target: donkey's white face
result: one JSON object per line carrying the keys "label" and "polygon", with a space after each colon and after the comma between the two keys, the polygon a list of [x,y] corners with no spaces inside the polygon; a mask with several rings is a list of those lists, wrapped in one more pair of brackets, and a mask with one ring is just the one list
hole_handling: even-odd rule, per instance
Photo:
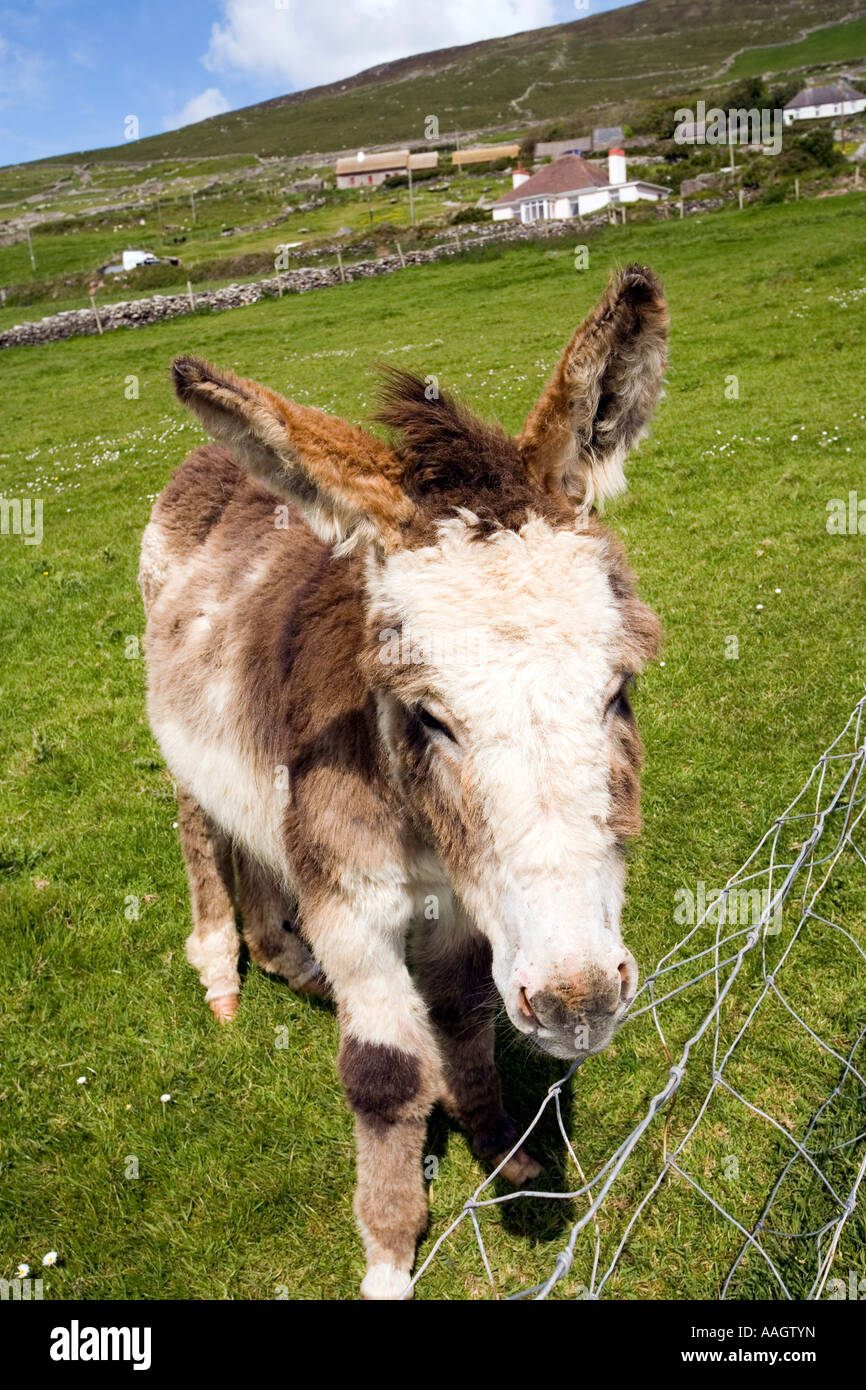
{"label": "donkey's white face", "polygon": [[495,980],[514,1026],[560,1057],[603,1049],[636,988],[638,968],[622,940],[623,840],[638,829],[638,771],[642,751],[626,694],[627,683],[658,650],[658,622],[638,599],[618,542],[594,518],[593,503],[622,489],[624,460],[654,409],[664,371],[667,313],[660,285],[649,270],[632,266],[618,275],[569,343],[539,400],[515,439],[471,415],[444,393],[429,401],[424,381],[405,373],[391,373],[379,419],[396,431],[394,445],[189,358],[175,364],[176,387],[216,437],[272,489],[293,501],[322,538],[367,547],[367,634],[362,663],[377,703],[379,728],[410,819],[447,868],[458,895],[492,945]]}
{"label": "donkey's white face", "polygon": [[635,829],[639,748],[625,689],[654,642],[655,622],[632,593],[613,592],[610,541],[597,527],[579,523],[562,530],[535,516],[517,531],[499,530],[481,541],[468,514],[440,524],[435,545],[401,551],[369,567],[373,614],[382,617],[380,661],[384,669],[381,727],[407,795],[423,812],[460,898],[492,944],[494,978],[514,1026],[560,1058],[604,1048],[637,987],[637,967],[620,934],[624,873],[622,835]]}

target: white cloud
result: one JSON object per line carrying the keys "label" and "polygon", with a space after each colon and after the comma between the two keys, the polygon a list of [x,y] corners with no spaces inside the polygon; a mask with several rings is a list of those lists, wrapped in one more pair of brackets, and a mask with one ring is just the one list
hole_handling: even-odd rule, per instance
{"label": "white cloud", "polygon": [[307,0],[274,0],[222,0],[224,20],[213,24],[208,51],[203,60],[206,67],[221,74],[250,74],[285,81],[288,89],[297,90],[347,77],[377,64],[423,52],[509,34],[554,23],[556,19],[553,0],[436,0],[435,4],[416,4],[409,0],[328,0],[315,6]]}
{"label": "white cloud", "polygon": [[190,99],[178,113],[164,117],[162,122],[164,130],[171,130],[221,114],[230,109],[230,104],[219,88],[211,87]]}

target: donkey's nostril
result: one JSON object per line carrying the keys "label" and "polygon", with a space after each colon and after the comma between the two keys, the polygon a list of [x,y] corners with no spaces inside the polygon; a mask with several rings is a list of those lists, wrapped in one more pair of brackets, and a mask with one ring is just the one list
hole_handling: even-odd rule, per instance
{"label": "donkey's nostril", "polygon": [[520,1012],[532,1022],[537,1022],[537,1016],[532,1008],[525,988],[521,986],[518,991],[517,1001]]}
{"label": "donkey's nostril", "polygon": [[620,993],[620,1005],[628,1003],[631,999],[634,991],[633,986],[633,979],[634,973],[629,960],[627,959],[621,962],[618,968],[618,972],[621,980]]}

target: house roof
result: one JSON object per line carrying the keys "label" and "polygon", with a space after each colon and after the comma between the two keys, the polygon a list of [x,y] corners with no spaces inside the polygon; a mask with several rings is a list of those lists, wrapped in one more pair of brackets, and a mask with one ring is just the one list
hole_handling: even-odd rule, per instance
{"label": "house roof", "polygon": [[458,165],[487,162],[504,158],[516,158],[520,152],[520,143],[509,143],[497,145],[482,146],[456,150],[451,156],[452,164]]}
{"label": "house roof", "polygon": [[363,160],[356,156],[338,158],[336,162],[336,174],[346,174],[381,171],[385,169],[407,169],[409,158],[409,149],[403,149],[378,153],[365,154]]}
{"label": "house roof", "polygon": [[842,104],[840,103],[866,99],[863,93],[859,92],[847,81],[832,85],[806,88],[799,93],[785,106],[784,110],[791,110],[814,106]]}
{"label": "house roof", "polygon": [[608,173],[592,165],[581,157],[573,154],[568,154],[541,168],[527,180],[495,201],[494,206],[501,206],[521,202],[528,198],[563,195],[596,187],[609,187]]}

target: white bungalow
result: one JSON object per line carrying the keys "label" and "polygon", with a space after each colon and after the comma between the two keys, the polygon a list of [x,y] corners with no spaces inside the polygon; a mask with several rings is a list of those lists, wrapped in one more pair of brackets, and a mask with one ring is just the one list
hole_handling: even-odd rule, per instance
{"label": "white bungalow", "polygon": [[670,189],[639,179],[628,179],[625,153],[615,148],[609,154],[607,171],[573,154],[567,154],[540,169],[531,176],[520,170],[513,175],[514,188],[492,204],[493,221],[515,219],[527,223],[539,220],[563,220],[592,213],[606,207],[646,200],[656,201],[669,196]]}
{"label": "white bungalow", "polygon": [[807,88],[796,95],[784,108],[783,119],[786,125],[791,125],[796,121],[853,115],[866,110],[866,96],[855,89],[847,80],[844,79],[835,85]]}

